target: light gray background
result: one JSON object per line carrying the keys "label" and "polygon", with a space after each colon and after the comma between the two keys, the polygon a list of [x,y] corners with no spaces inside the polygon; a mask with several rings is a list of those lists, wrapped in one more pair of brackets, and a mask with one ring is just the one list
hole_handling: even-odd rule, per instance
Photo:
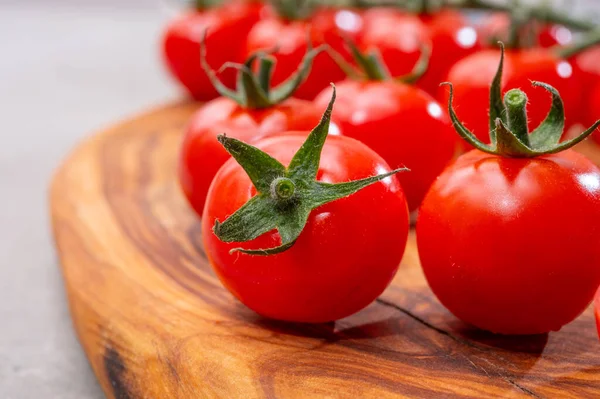
{"label": "light gray background", "polygon": [[[0,0],[0,399],[95,399],[103,396],[74,334],[69,317],[60,274],[51,240],[47,210],[47,187],[54,169],[65,155],[86,135],[145,108],[177,98],[180,91],[165,77],[158,57],[157,44],[161,28],[174,10],[166,5],[177,0]],[[587,0],[589,4],[599,5],[597,0]]]}
{"label": "light gray background", "polygon": [[0,0],[0,399],[74,399],[103,398],[102,393],[75,337],[69,317],[61,278],[51,240],[47,208],[47,188],[54,169],[71,149],[86,135],[150,106],[177,98],[179,92],[164,75],[157,52],[157,43],[162,25],[169,16],[169,9],[158,0]]}

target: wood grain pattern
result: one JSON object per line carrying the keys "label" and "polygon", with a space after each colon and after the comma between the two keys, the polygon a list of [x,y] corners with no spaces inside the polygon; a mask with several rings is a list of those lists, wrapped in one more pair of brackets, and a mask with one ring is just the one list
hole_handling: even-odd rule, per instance
{"label": "wood grain pattern", "polygon": [[[600,396],[600,350],[591,310],[556,334],[530,337],[500,337],[477,331],[459,322],[440,305],[429,290],[420,269],[413,235],[394,284],[374,303],[356,315],[335,323],[316,325],[286,324],[263,319],[236,302],[215,277],[202,249],[199,223],[187,206],[175,181],[175,162],[182,129],[195,105],[181,104],[162,108],[89,138],[69,158],[56,174],[51,189],[51,208],[54,231],[75,328],[91,364],[108,398],[297,398],[486,397],[591,398]],[[587,143],[583,149],[600,161],[600,153]]]}

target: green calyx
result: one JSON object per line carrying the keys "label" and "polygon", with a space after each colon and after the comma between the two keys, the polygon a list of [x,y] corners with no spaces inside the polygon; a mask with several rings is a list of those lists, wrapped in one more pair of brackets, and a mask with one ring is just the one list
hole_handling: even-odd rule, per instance
{"label": "green calyx", "polygon": [[231,252],[241,252],[246,254],[266,256],[281,253],[292,247],[305,227],[311,211],[323,205],[351,195],[390,176],[407,169],[401,168],[388,173],[359,180],[335,184],[316,181],[322,149],[327,138],[333,106],[336,94],[334,86],[332,98],[319,124],[314,128],[287,167],[261,150],[235,139],[220,135],[218,140],[246,172],[257,191],[256,195],[223,222],[215,221],[213,232],[222,242],[248,242],[270,231],[277,230],[281,239],[281,245],[273,248],[259,249],[234,248]]}
{"label": "green calyx", "polygon": [[563,102],[557,90],[548,84],[539,82],[532,82],[533,86],[541,87],[548,91],[552,97],[552,103],[551,108],[546,118],[531,134],[528,128],[526,107],[528,102],[526,94],[518,88],[508,91],[503,100],[501,96],[501,85],[504,61],[504,47],[501,42],[501,60],[490,90],[490,138],[491,144],[485,144],[481,141],[461,123],[453,107],[453,88],[451,83],[442,83],[450,87],[450,96],[448,106],[449,113],[456,130],[462,138],[474,147],[486,153],[508,157],[523,158],[529,158],[561,152],[572,147],[582,141],[594,132],[600,125],[600,120],[578,136],[565,142],[559,142],[564,132],[565,118]]}
{"label": "green calyx", "polygon": [[422,46],[421,51],[421,55],[413,69],[409,74],[397,77],[393,77],[389,71],[378,49],[373,49],[367,53],[361,52],[354,42],[346,38],[346,43],[354,59],[360,70],[358,71],[351,65],[345,61],[343,57],[332,49],[327,50],[332,57],[350,78],[377,81],[395,80],[401,82],[409,84],[413,84],[424,75],[428,68],[431,55],[431,46]]}
{"label": "green calyx", "polygon": [[[267,52],[259,52],[252,54],[244,64],[225,63],[217,73],[211,68],[206,59],[205,39],[201,43],[201,59],[202,67],[217,91],[220,95],[231,99],[246,108],[257,109],[268,108],[280,103],[292,96],[309,75],[311,70],[314,57],[325,49],[325,45],[313,49],[309,39],[307,42],[307,51],[297,70],[285,81],[275,87],[271,88],[271,79],[276,60]],[[230,89],[219,80],[217,74],[228,68],[232,68],[238,71],[236,90]],[[257,73],[253,71],[254,62],[258,63]]]}

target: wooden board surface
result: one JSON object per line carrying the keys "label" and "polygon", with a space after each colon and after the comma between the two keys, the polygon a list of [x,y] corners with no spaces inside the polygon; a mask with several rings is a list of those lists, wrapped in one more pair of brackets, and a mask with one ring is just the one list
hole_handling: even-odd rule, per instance
{"label": "wooden board surface", "polygon": [[[356,315],[334,323],[315,325],[288,324],[263,319],[241,305],[223,288],[209,266],[201,244],[200,225],[179,191],[175,176],[175,163],[182,130],[195,105],[186,104],[164,107],[89,138],[68,159],[56,174],[51,189],[51,209],[54,232],[75,328],[91,364],[108,398],[312,398],[471,397],[598,398],[600,394],[600,348],[591,309],[558,333],[529,337],[501,337],[478,331],[458,321],[441,306],[427,286],[419,265],[413,233],[399,272],[393,283],[379,299]],[[600,153],[589,142],[582,149],[600,162]]]}

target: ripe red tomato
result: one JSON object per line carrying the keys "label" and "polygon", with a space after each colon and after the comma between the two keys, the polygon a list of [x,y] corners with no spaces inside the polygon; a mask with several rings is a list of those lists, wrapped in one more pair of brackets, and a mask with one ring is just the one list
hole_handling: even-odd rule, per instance
{"label": "ripe red tomato", "polygon": [[600,283],[600,170],[585,157],[571,150],[530,159],[504,158],[474,150],[461,157],[444,171],[432,186],[421,207],[417,227],[417,244],[424,272],[433,291],[444,305],[457,317],[477,327],[497,333],[510,334],[535,334],[558,330],[586,309]]}
{"label": "ripe red tomato", "polygon": [[[216,219],[222,221],[241,207],[257,193],[246,173],[234,160],[230,160],[220,169],[211,186],[202,218],[202,234],[207,255],[221,281],[241,302],[261,315],[281,320],[301,322],[325,322],[343,318],[363,308],[379,296],[395,275],[404,251],[408,233],[408,212],[403,192],[395,177],[387,178],[352,195],[317,208],[311,212],[306,226],[293,246],[285,252],[268,256],[250,256],[238,253],[230,254],[230,250],[239,247],[240,243],[223,243],[212,231]],[[329,136],[324,146],[317,175],[317,181],[332,183],[344,182],[389,172],[390,168],[380,156],[360,142],[349,138]],[[285,136],[263,140],[256,146],[287,166],[294,154],[303,144],[305,137]],[[243,244],[251,249],[279,246],[281,241],[278,232],[272,231]]]}
{"label": "ripe red tomato", "polygon": [[[314,13],[310,20],[285,20],[274,15],[269,18],[265,18],[258,22],[250,31],[247,38],[246,51],[247,56],[259,50],[276,50],[273,54],[277,61],[277,66],[272,77],[273,84],[277,85],[287,79],[295,70],[307,51],[307,35],[310,31],[310,37],[313,47],[326,44],[339,53],[345,55],[349,54],[344,45],[344,37],[354,38],[360,24],[360,16],[356,11],[346,10],[323,9]],[[294,95],[299,98],[311,100],[332,82],[336,82],[345,78],[346,74],[328,54],[322,53],[317,56],[314,61],[312,71],[308,78],[300,87]]]}
{"label": "ripe red tomato", "polygon": [[443,82],[452,66],[457,62],[467,56],[476,52],[481,49],[481,45],[478,39],[477,31],[469,23],[467,19],[462,13],[452,10],[442,10],[437,12],[429,14],[421,14],[420,19],[426,26],[432,47],[431,56],[428,69],[424,76],[417,81],[417,86],[422,88],[429,93],[435,96],[438,92],[440,83]]}
{"label": "ripe red tomato", "polygon": [[[551,98],[546,91],[531,85],[531,80],[545,82],[556,88],[561,94],[565,104],[567,129],[580,120],[580,94],[581,80],[570,62],[562,59],[549,50],[541,49],[529,49],[525,50],[506,50],[504,71],[502,82],[503,89],[521,88],[529,98],[531,105],[528,109],[530,130],[536,128],[545,118],[551,105]],[[501,56],[500,49],[487,49],[472,55],[458,62],[449,72],[447,81],[453,83],[455,90],[455,103],[459,116],[476,136],[485,143],[489,143],[489,86],[495,76]],[[442,101],[447,104],[448,94],[447,88],[441,88]]]}
{"label": "ripe red tomato", "polygon": [[[416,210],[420,204],[432,182],[452,159],[458,147],[458,140],[446,111],[427,93],[418,88],[391,80],[385,81],[357,81],[347,80],[337,84],[338,100],[336,111],[336,122],[345,136],[359,140],[381,155],[392,168],[407,166],[412,172],[398,175],[411,211]],[[324,108],[331,97],[331,88],[322,92],[315,101],[318,108]]]}
{"label": "ripe red tomato", "polygon": [[398,10],[382,8],[373,8],[363,13],[362,27],[356,41],[358,48],[365,53],[369,53],[375,50],[379,51],[392,76],[397,77],[410,74],[421,55],[423,47],[432,45],[427,29],[417,16],[404,13]]}
{"label": "ripe red tomato", "polygon": [[[553,24],[544,24],[533,21],[526,26],[521,34],[525,40],[529,34],[530,36],[532,29],[535,34],[533,38],[537,41],[534,45],[544,48],[549,48],[558,45],[567,45],[573,42],[573,32],[565,26]],[[499,12],[491,14],[484,18],[478,27],[479,37],[483,46],[488,47],[495,47],[499,40],[506,42],[508,38],[511,22],[508,14]]]}
{"label": "ripe red tomato", "polygon": [[[207,101],[219,96],[201,66],[200,57],[200,43],[206,30],[206,45],[208,50],[207,61],[215,69],[219,68],[226,62],[240,62],[241,58],[244,40],[252,26],[258,21],[262,6],[256,3],[239,0],[226,2],[223,6],[202,11],[189,11],[171,22],[166,29],[163,40],[163,57],[166,65],[173,76],[185,87],[192,97],[198,100]],[[223,83],[230,87],[234,86],[236,74],[233,70],[229,70],[220,75]]]}
{"label": "ripe red tomato", "polygon": [[269,136],[278,135],[288,130],[310,131],[321,119],[321,110],[308,101],[291,98],[280,104],[266,109],[247,109],[228,98],[219,98],[208,103],[198,110],[191,120],[187,128],[180,153],[179,168],[179,177],[182,188],[189,202],[198,215],[202,214],[207,193],[211,182],[218,170],[231,157],[217,140],[218,135],[226,132],[228,136],[242,140],[251,144]]}

